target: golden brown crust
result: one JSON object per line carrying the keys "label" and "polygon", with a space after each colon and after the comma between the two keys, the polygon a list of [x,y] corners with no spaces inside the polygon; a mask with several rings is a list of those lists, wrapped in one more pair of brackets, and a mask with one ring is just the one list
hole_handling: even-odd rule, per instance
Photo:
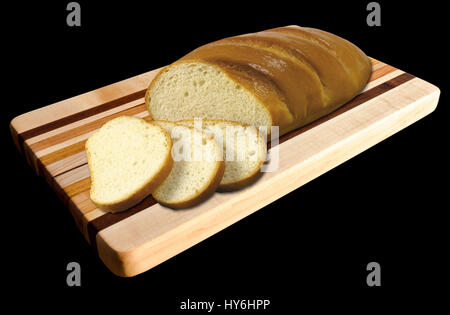
{"label": "golden brown crust", "polygon": [[227,62],[213,62],[212,65],[218,67],[233,81],[240,85],[244,89],[254,96],[263,106],[267,111],[272,120],[271,125],[282,126],[291,124],[294,120],[294,118],[287,105],[287,100],[282,92],[275,83],[265,76],[246,65],[238,65]]}
{"label": "golden brown crust", "polygon": [[200,191],[197,195],[190,199],[175,203],[169,203],[159,200],[155,199],[161,204],[168,207],[175,209],[180,209],[192,207],[204,201],[212,195],[216,190],[223,176],[225,169],[225,165],[224,161],[218,161],[215,171],[215,176],[211,180],[209,184],[204,191]]}
{"label": "golden brown crust", "polygon": [[[330,101],[338,103],[351,97],[355,87],[354,82],[352,77],[348,75],[347,70],[339,59],[327,49],[313,41],[287,33],[272,31],[265,31],[256,33],[243,35],[227,39],[231,41],[239,41],[246,40],[252,45],[273,51],[285,56],[289,56],[309,69],[317,76],[323,86],[324,94],[324,103],[326,106],[331,105]],[[316,111],[321,110],[321,108],[310,108],[308,115]]]}
{"label": "golden brown crust", "polygon": [[366,84],[371,72],[371,63],[368,57],[354,44],[346,40],[331,33],[321,30],[312,28],[293,26],[283,27],[267,30],[268,31],[279,32],[296,36],[310,41],[325,48],[338,60],[342,63],[347,74],[352,80],[354,84],[354,88],[359,92]]}
{"label": "golden brown crust", "polygon": [[323,94],[320,82],[316,76],[304,67],[302,67],[288,59],[267,50],[242,43],[234,43],[223,41],[220,41],[202,46],[183,57],[181,60],[203,60],[209,62],[224,62],[241,66],[249,66],[255,71],[263,75],[276,85],[286,98],[288,107],[295,121],[304,119],[307,115],[308,107],[313,107],[322,106],[323,102],[322,98]]}
{"label": "golden brown crust", "polygon": [[[206,188],[198,192],[198,194],[186,200],[170,203],[172,202],[166,202],[157,198],[157,196],[153,196],[158,203],[165,206],[175,209],[179,209],[191,207],[205,200],[212,195],[217,188],[221,181],[225,170],[225,164],[222,157],[220,160],[216,161],[216,165],[214,171],[214,176],[210,180]],[[214,142],[218,154],[221,155],[221,150],[218,145],[212,137],[202,132],[202,137]],[[167,123],[175,125],[182,126],[189,129],[194,129],[193,127],[187,126],[174,122],[162,120],[155,121],[155,126],[159,122]]]}
{"label": "golden brown crust", "polygon": [[[166,158],[159,171],[150,179],[140,189],[116,202],[112,203],[103,203],[96,200],[91,195],[90,198],[97,207],[105,211],[116,213],[126,210],[137,204],[153,192],[169,175],[173,165],[173,161],[171,153],[172,141],[170,136],[162,127],[152,124],[152,125],[156,126],[162,130],[170,146]],[[86,155],[87,154],[88,165],[91,165],[90,159],[89,140],[85,144]],[[91,174],[91,193],[95,179],[94,170],[89,166]]]}
{"label": "golden brown crust", "polygon": [[221,192],[225,192],[237,190],[244,188],[252,184],[253,183],[262,176],[261,167],[263,164],[263,162],[261,162],[259,167],[255,169],[255,171],[248,176],[238,181],[233,182],[229,183],[222,183],[218,186],[217,191]]}
{"label": "golden brown crust", "polygon": [[[358,94],[367,83],[371,73],[371,63],[368,57],[356,46],[344,39],[330,33],[316,29],[292,26],[271,29],[261,32],[227,38],[199,47],[168,67],[184,62],[202,62],[217,66],[234,81],[254,95],[268,111],[272,119],[272,126],[280,126],[280,136],[304,125],[333,111]],[[150,101],[147,95],[146,104],[151,115]],[[150,84],[149,91],[159,75],[161,71]]]}

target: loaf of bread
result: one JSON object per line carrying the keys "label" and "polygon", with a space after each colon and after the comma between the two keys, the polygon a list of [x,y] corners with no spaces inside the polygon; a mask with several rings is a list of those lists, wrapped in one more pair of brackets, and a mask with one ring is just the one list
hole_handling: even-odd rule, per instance
{"label": "loaf of bread", "polygon": [[279,126],[280,135],[287,133],[333,111],[357,95],[367,83],[371,73],[371,63],[368,57],[357,47],[348,41],[330,33],[316,29],[293,26],[287,26],[249,34],[226,38],[199,47],[159,72],[150,84],[146,94],[146,105],[153,119],[174,121],[198,118],[209,119],[230,120],[260,127]]}
{"label": "loaf of bread", "polygon": [[142,119],[130,116],[120,116],[109,121],[88,139],[85,145],[91,177],[91,186],[90,195],[91,199],[99,208],[113,213],[125,210],[135,205],[155,190],[169,176],[173,163],[171,153],[172,143],[170,135],[160,126],[147,122]]}
{"label": "loaf of bread", "polygon": [[260,170],[266,158],[266,143],[256,127],[234,122],[221,120],[206,120],[188,120],[178,121],[175,123],[200,129],[204,132],[212,136],[221,147],[225,163],[225,172],[219,185],[218,190],[223,191],[228,191],[242,188],[254,182],[262,174]]}
{"label": "loaf of bread", "polygon": [[156,188],[152,195],[159,203],[172,208],[184,208],[194,206],[212,195],[218,186],[223,176],[225,167],[221,149],[214,139],[201,131],[189,127],[178,125],[172,122],[164,121],[153,121],[152,123],[161,126],[171,135],[173,144],[172,155],[174,161],[172,170],[169,175],[160,186]]}

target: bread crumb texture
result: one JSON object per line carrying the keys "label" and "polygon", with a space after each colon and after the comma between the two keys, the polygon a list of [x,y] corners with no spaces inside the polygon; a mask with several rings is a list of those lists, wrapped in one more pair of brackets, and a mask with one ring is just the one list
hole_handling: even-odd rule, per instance
{"label": "bread crumb texture", "polygon": [[198,118],[237,121],[258,126],[271,126],[271,118],[264,106],[248,91],[231,79],[218,67],[211,64],[199,62],[186,62],[164,69],[162,73],[149,91],[148,99],[150,103],[151,115],[157,119],[173,121]]}
{"label": "bread crumb texture", "polygon": [[[159,126],[149,123],[139,118],[128,116],[120,116],[106,123],[93,135],[86,141],[86,148],[91,176],[91,198],[99,207],[107,209],[132,197],[147,187],[158,177],[170,158],[172,143],[168,134]],[[144,196],[152,191],[145,191]]]}
{"label": "bread crumb texture", "polygon": [[214,138],[222,149],[225,162],[225,172],[220,184],[222,187],[237,183],[253,176],[260,171],[261,167],[265,160],[267,151],[265,139],[260,134],[256,127],[234,122],[219,120],[183,120],[176,123],[202,130],[208,135]]}
{"label": "bread crumb texture", "polygon": [[215,191],[223,175],[223,159],[221,150],[217,143],[210,137],[203,134],[199,131],[192,128],[178,125],[172,122],[162,121],[154,121],[153,123],[161,126],[171,135],[173,143],[172,156],[174,164],[170,174],[166,179],[155,191],[153,195],[156,200],[161,203],[175,208],[190,206],[200,201]]}

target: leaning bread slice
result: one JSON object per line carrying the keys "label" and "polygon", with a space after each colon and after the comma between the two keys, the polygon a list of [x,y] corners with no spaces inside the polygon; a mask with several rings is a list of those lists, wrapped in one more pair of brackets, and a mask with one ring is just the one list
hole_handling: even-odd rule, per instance
{"label": "leaning bread slice", "polygon": [[91,199],[100,209],[114,213],[125,210],[140,202],[162,183],[169,174],[173,164],[171,154],[172,142],[169,134],[162,127],[147,122],[142,119],[130,116],[121,116],[107,122],[93,135],[87,141],[85,145],[91,177],[91,186],[90,195]]}
{"label": "leaning bread slice", "polygon": [[176,208],[184,208],[193,206],[209,197],[215,191],[221,180],[224,172],[224,163],[220,146],[210,137],[198,130],[166,121],[153,121],[152,123],[159,125],[171,134],[173,143],[172,156],[174,160],[174,164],[169,176],[165,180],[153,193],[153,197],[160,203],[169,207]]}
{"label": "leaning bread slice", "polygon": [[263,137],[255,127],[235,122],[222,120],[183,120],[176,123],[192,127],[199,128],[212,135],[218,144],[222,146],[225,163],[225,172],[218,188],[224,191],[240,189],[251,184],[262,174],[260,170],[266,158],[266,143]]}

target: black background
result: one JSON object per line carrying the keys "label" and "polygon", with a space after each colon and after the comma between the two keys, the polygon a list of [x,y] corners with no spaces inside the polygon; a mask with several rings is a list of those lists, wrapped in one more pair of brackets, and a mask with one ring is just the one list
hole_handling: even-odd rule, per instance
{"label": "black background", "polygon": [[[8,295],[25,298],[16,307],[60,308],[56,302],[63,302],[67,309],[111,306],[115,309],[143,307],[146,313],[174,313],[184,299],[202,300],[247,299],[262,298],[271,300],[270,312],[289,313],[311,306],[316,309],[355,306],[362,312],[388,302],[396,302],[402,308],[424,302],[426,297],[433,296],[432,307],[445,291],[448,263],[444,256],[448,249],[447,191],[446,164],[447,130],[443,122],[448,100],[446,33],[446,13],[437,0],[419,4],[405,1],[380,1],[382,13],[380,28],[366,25],[366,1],[276,1],[270,3],[245,1],[210,2],[138,1],[106,2],[80,1],[82,26],[70,28],[65,24],[67,0],[53,3],[31,2],[2,5],[3,96],[4,178],[5,185],[2,222],[3,244],[2,258],[4,286]],[[250,216],[147,272],[132,278],[118,278],[104,266],[76,228],[71,216],[42,178],[36,176],[14,147],[8,131],[10,120],[20,114],[168,64],[200,45],[220,38],[291,24],[315,27],[332,32],[353,42],[369,55],[435,84],[442,90],[438,107],[432,114]],[[78,288],[66,286],[66,265],[71,261],[80,262],[82,271],[82,285]],[[380,262],[382,287],[370,288],[366,285],[366,265],[372,261]]]}

